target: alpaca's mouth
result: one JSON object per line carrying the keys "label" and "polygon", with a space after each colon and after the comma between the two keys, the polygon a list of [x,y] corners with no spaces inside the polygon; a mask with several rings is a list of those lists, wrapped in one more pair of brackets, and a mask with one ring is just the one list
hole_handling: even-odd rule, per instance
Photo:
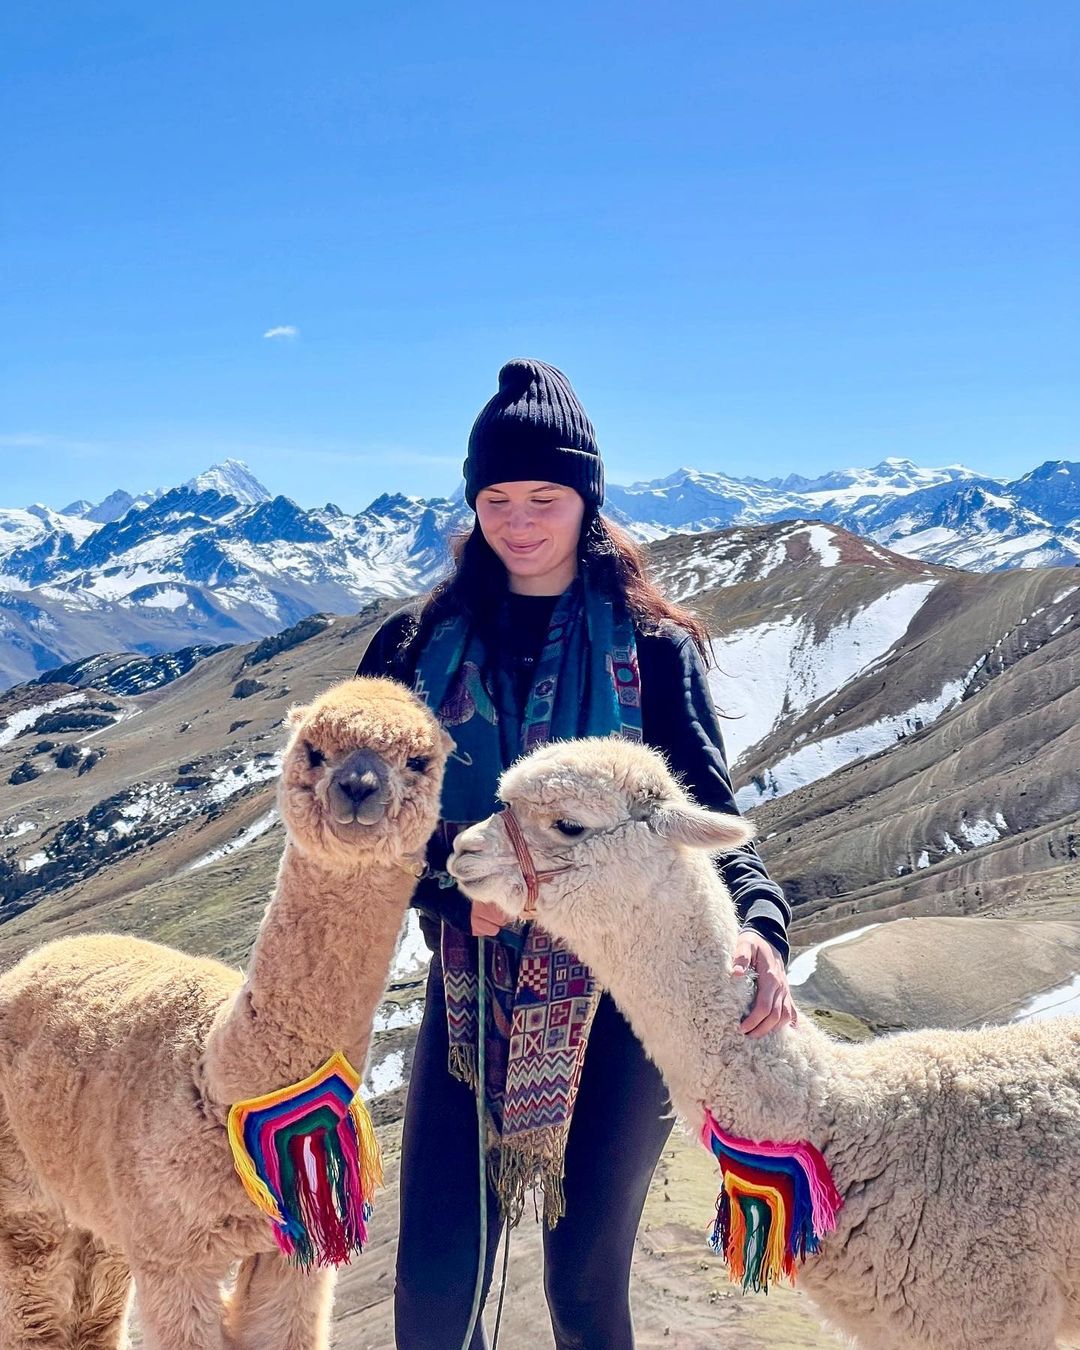
{"label": "alpaca's mouth", "polygon": [[356,825],[367,827],[378,824],[385,818],[385,807],[380,807],[376,810],[362,810],[352,814],[344,814],[332,813],[333,824],[346,828]]}
{"label": "alpaca's mouth", "polygon": [[460,855],[452,852],[447,862],[447,871],[465,894],[471,896],[472,892],[485,889],[490,882],[504,895],[512,894],[515,889],[520,889],[521,885],[520,878],[514,874],[491,868],[473,855]]}
{"label": "alpaca's mouth", "polygon": [[332,830],[342,838],[359,840],[372,834],[374,830],[386,821],[385,807],[380,807],[377,813],[370,811],[347,815],[329,812],[329,823]]}
{"label": "alpaca's mouth", "polygon": [[334,824],[343,827],[349,827],[354,825],[367,826],[378,824],[384,819],[389,798],[381,795],[369,797],[357,802],[351,801],[341,793],[331,793],[328,798],[329,814]]}

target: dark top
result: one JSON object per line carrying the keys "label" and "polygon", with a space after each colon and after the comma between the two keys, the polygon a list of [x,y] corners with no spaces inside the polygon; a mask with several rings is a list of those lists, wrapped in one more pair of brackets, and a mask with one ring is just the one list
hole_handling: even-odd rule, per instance
{"label": "dark top", "polygon": [[[690,635],[673,624],[664,624],[657,633],[636,633],[642,700],[643,742],[663,752],[674,771],[698,803],[718,812],[738,814],[724,751],[722,734],[708,687],[703,661]],[[780,886],[770,878],[752,843],[716,859],[717,868],[731,895],[742,925],[762,935],[788,960],[786,929],[792,913]],[[556,597],[509,595],[510,617],[503,634],[503,658],[509,663],[521,705],[531,686],[533,666],[543,641]],[[408,607],[390,616],[374,635],[357,668],[356,675],[388,675],[412,686],[418,655],[414,642],[417,624],[414,612]],[[459,927],[469,929],[469,901],[454,888],[443,889],[422,877],[412,902],[420,911],[426,938],[434,946],[437,929],[423,918],[445,920]]]}

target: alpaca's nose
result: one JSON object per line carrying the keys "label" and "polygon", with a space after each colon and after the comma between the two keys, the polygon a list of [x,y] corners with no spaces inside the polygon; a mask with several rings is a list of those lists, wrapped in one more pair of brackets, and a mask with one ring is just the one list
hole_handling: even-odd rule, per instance
{"label": "alpaca's nose", "polygon": [[380,790],[381,784],[378,774],[371,768],[358,768],[341,773],[336,780],[336,784],[343,794],[355,805],[359,805]]}
{"label": "alpaca's nose", "polygon": [[327,806],[333,819],[339,824],[348,826],[357,823],[371,826],[383,818],[389,797],[387,766],[378,754],[366,748],[361,748],[352,753],[337,769],[331,780],[327,798]]}
{"label": "alpaca's nose", "polygon": [[454,851],[459,854],[472,853],[479,853],[483,851],[483,842],[481,832],[477,825],[473,825],[455,836],[453,843]]}

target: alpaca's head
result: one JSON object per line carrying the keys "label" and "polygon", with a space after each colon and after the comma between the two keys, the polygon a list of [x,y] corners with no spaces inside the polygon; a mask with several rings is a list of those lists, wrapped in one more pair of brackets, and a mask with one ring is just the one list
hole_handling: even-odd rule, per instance
{"label": "alpaca's head", "polygon": [[284,759],[278,797],[282,818],[291,839],[304,854],[313,855],[330,866],[349,867],[374,856],[388,862],[419,854],[436,826],[445,759],[453,744],[430,711],[403,685],[390,679],[359,677],[337,684],[306,705],[291,707],[286,718],[291,734]]}
{"label": "alpaca's head", "polygon": [[[753,827],[739,816],[709,812],[691,801],[656,750],[616,737],[557,742],[539,748],[510,767],[500,779],[499,796],[514,812],[537,872],[564,869],[540,884],[536,908],[536,921],[588,959],[589,939],[626,922],[632,908],[637,919],[661,921],[669,902],[674,857],[689,849],[713,853],[732,850],[753,838]],[[526,884],[501,812],[457,835],[448,868],[468,897],[498,905],[511,918],[521,917],[526,898]]]}

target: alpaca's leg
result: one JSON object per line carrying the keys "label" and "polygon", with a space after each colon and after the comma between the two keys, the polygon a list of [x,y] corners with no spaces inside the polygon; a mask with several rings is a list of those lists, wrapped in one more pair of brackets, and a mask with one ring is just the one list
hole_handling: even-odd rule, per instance
{"label": "alpaca's leg", "polygon": [[77,1273],[72,1246],[52,1214],[22,1211],[0,1215],[0,1350],[69,1350],[72,1309]]}
{"label": "alpaca's leg", "polygon": [[127,1327],[132,1281],[128,1264],[120,1253],[110,1250],[91,1234],[83,1233],[78,1236],[78,1266],[74,1302],[74,1331],[73,1344],[77,1350],[125,1350],[128,1344]]}
{"label": "alpaca's leg", "polygon": [[134,1267],[137,1315],[145,1350],[230,1350],[224,1331],[224,1305],[218,1274],[204,1271],[148,1269],[144,1267]]}
{"label": "alpaca's leg", "polygon": [[6,1114],[0,1109],[0,1350],[66,1350],[77,1268],[69,1231],[61,1213],[42,1193],[10,1127]]}
{"label": "alpaca's leg", "polygon": [[242,1264],[235,1289],[230,1299],[227,1321],[231,1350],[325,1350],[329,1343],[329,1327],[335,1272],[324,1270],[305,1271],[296,1268],[277,1253],[264,1253],[246,1259]]}

